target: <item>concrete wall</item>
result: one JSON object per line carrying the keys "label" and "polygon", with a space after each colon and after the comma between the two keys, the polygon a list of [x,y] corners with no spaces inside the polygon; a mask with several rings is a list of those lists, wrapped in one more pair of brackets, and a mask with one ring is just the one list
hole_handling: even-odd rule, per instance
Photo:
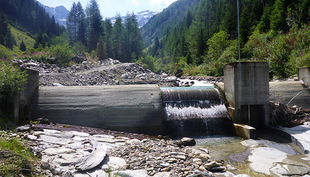
{"label": "concrete wall", "polygon": [[298,79],[304,81],[309,87],[310,85],[310,67],[302,67],[298,69]]}
{"label": "concrete wall", "polygon": [[34,119],[41,117],[46,118],[53,122],[100,128],[120,131],[146,133],[151,134],[161,134],[163,131],[163,121],[164,115],[159,87],[156,85],[123,85],[121,86],[97,86],[85,87],[81,86],[77,87],[40,87],[39,92],[38,107],[32,117]]}
{"label": "concrete wall", "polygon": [[36,104],[38,96],[39,78],[39,72],[34,70],[26,69],[22,68],[19,70],[23,71],[27,70],[26,71],[28,75],[27,79],[27,83],[24,86],[24,90],[16,94],[14,98],[14,113],[15,123],[18,124],[29,119],[30,115],[31,109],[35,109],[33,108],[36,107]]}
{"label": "concrete wall", "polygon": [[243,124],[247,124],[257,128],[265,125],[269,123],[268,117],[269,113],[269,68],[268,63],[264,62],[241,62],[241,73],[239,67],[239,63],[234,63],[226,64],[224,68],[224,89],[226,98],[231,106],[235,108],[233,115],[235,123]]}

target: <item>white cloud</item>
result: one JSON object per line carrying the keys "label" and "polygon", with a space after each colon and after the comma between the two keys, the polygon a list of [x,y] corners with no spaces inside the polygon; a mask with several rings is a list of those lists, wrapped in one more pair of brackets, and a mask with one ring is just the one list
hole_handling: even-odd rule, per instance
{"label": "white cloud", "polygon": [[169,6],[171,4],[177,0],[164,0],[165,4]]}
{"label": "white cloud", "polygon": [[152,5],[151,6],[157,5],[160,6],[160,3],[164,0],[150,0],[150,2],[148,2]]}
{"label": "white cloud", "polygon": [[171,4],[177,0],[149,0],[150,2],[148,3],[152,6],[156,5],[160,7],[163,2],[167,5],[169,6]]}
{"label": "white cloud", "polygon": [[139,6],[139,3],[135,0],[131,0],[134,5]]}

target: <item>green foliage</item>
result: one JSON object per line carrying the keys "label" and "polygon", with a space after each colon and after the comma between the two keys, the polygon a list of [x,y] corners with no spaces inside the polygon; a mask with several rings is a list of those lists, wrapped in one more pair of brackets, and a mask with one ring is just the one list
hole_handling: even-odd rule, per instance
{"label": "green foliage", "polygon": [[221,31],[219,32],[214,34],[207,42],[208,48],[208,52],[207,52],[209,60],[212,61],[216,61],[222,54],[225,49],[229,46],[231,42],[229,39],[229,33],[228,35],[225,31]]}
{"label": "green foliage", "polygon": [[104,39],[100,39],[97,45],[97,50],[96,50],[98,58],[100,59],[98,60],[102,60],[106,59],[106,45],[104,41],[102,40]]}
{"label": "green foliage", "polygon": [[65,65],[69,63],[70,61],[70,59],[73,54],[72,48],[66,43],[61,43],[63,44],[54,45],[50,47],[49,52],[50,56],[55,58],[55,61],[60,64],[63,65]]}
{"label": "green foliage", "polygon": [[20,50],[22,51],[26,51],[26,49],[27,49],[25,44],[24,41],[22,41],[19,47]]}
{"label": "green foliage", "polygon": [[0,167],[0,175],[3,176],[36,176],[36,174],[32,173],[31,170],[35,170],[35,164],[37,163],[38,159],[30,152],[30,148],[25,145],[25,142],[21,141],[16,138],[10,137],[7,135],[1,132],[0,137],[0,163],[2,164]]}
{"label": "green foliage", "polygon": [[26,71],[21,72],[18,68],[12,66],[4,63],[0,64],[0,119],[4,118],[8,118],[11,117],[13,109],[12,109],[14,94],[24,89],[24,85],[27,81],[27,76]]}
{"label": "green foliage", "polygon": [[7,64],[1,64],[0,67],[0,100],[2,104],[3,102],[4,101],[9,100],[11,101],[12,100],[15,93],[23,89],[24,84],[27,82],[27,76],[26,71],[21,72],[18,68],[11,66]]}

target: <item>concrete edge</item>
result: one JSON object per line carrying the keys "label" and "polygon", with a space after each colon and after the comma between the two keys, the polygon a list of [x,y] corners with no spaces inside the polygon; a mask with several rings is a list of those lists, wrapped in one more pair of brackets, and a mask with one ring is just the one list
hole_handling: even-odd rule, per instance
{"label": "concrete edge", "polygon": [[290,134],[278,128],[268,127],[265,128],[272,133],[282,137],[283,138],[293,143],[301,149],[304,153],[305,154],[307,154],[307,151],[309,150],[305,149],[305,148],[299,140]]}

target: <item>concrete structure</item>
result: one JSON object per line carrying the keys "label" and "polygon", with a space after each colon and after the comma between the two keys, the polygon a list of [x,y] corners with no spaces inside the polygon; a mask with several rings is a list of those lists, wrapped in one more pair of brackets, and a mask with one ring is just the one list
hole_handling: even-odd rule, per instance
{"label": "concrete structure", "polygon": [[309,87],[310,85],[310,67],[302,67],[298,69],[298,79],[301,81],[305,82],[305,85],[306,83]]}
{"label": "concrete structure", "polygon": [[283,82],[271,82],[269,83],[270,89],[270,95],[269,100],[272,101],[276,102],[280,102],[289,106],[296,106],[301,107],[304,109],[309,109],[310,107],[310,92],[306,90],[303,86],[301,81],[285,81]]}
{"label": "concrete structure", "polygon": [[253,127],[246,125],[240,124],[236,124],[235,122],[234,126],[236,133],[236,135],[245,139],[255,139],[257,136],[256,129]]}
{"label": "concrete structure", "polygon": [[26,69],[21,68],[21,71],[27,70],[26,71],[28,75],[27,79],[27,83],[24,86],[24,90],[16,94],[14,98],[14,115],[15,123],[18,124],[22,123],[24,121],[29,120],[30,113],[31,109],[35,109],[38,96],[39,80],[39,72],[34,70]]}
{"label": "concrete structure", "polygon": [[264,126],[269,124],[269,83],[269,67],[268,63],[264,62],[241,62],[241,73],[239,67],[239,63],[234,63],[226,64],[224,68],[224,90],[226,98],[228,101],[230,106],[235,108],[232,115],[234,123],[242,124],[246,124],[252,126],[256,128],[260,128]]}
{"label": "concrete structure", "polygon": [[39,91],[38,108],[32,116],[31,118],[35,119],[41,117],[47,118],[52,122],[75,125],[130,132],[135,132],[151,134],[162,134],[164,125],[163,124],[164,112],[163,110],[159,87],[156,85],[123,85],[121,86],[94,86],[88,87],[81,86],[75,87],[40,87]]}

